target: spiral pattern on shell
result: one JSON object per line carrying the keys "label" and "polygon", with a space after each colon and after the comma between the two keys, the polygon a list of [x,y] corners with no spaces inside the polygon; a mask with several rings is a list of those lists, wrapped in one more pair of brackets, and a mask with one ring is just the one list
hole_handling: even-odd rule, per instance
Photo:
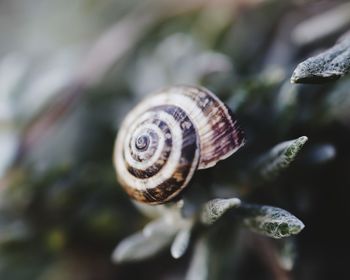
{"label": "spiral pattern on shell", "polygon": [[190,86],[174,86],[160,91],[151,95],[134,108],[126,117],[120,128],[115,145],[114,156],[114,163],[120,184],[132,198],[141,202],[156,204],[164,203],[174,198],[188,185],[196,169],[202,169],[212,167],[219,161],[231,155],[244,144],[244,138],[242,130],[238,126],[236,120],[229,108],[207,89]]}

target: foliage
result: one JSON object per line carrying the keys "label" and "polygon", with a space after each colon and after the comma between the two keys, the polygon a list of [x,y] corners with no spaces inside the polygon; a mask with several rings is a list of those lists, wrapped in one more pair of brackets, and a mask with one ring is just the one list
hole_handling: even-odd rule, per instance
{"label": "foliage", "polygon": [[[318,279],[342,278],[347,274],[347,233],[337,229],[346,221],[350,157],[349,138],[349,41],[346,36],[336,42],[350,26],[349,4],[344,1],[287,1],[269,0],[211,1],[88,1],[80,0],[77,6],[65,0],[62,6],[51,0],[40,8],[30,1],[20,4],[0,3],[0,15],[4,14],[8,5],[17,5],[28,12],[21,15],[21,9],[14,9],[15,17],[3,17],[11,34],[18,18],[29,17],[28,24],[18,36],[19,43],[7,34],[0,59],[0,141],[2,152],[0,191],[0,279],[141,279],[152,274],[152,279]],[[246,133],[247,143],[240,151],[210,169],[198,171],[189,187],[178,200],[164,205],[149,206],[131,202],[116,181],[112,161],[113,146],[120,122],[128,111],[147,94],[159,88],[179,83],[205,86],[218,95],[233,110]],[[296,83],[328,81],[332,83],[316,85],[291,84],[290,79]],[[58,15],[56,25],[50,22],[53,11]]]}
{"label": "foliage", "polygon": [[309,58],[303,62],[299,64],[293,73],[291,81],[295,83],[320,83],[334,80],[339,78],[347,74],[350,70],[350,38],[349,34],[341,39],[340,42],[330,49],[314,57]]}

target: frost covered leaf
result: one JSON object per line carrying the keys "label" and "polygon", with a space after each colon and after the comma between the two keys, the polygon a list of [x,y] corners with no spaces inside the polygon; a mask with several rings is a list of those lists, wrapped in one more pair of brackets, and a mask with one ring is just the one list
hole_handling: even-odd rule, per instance
{"label": "frost covered leaf", "polygon": [[316,43],[322,40],[326,40],[331,36],[337,34],[339,31],[344,30],[349,26],[350,22],[350,3],[345,3],[336,6],[321,13],[311,17],[312,18],[308,17],[304,20],[297,24],[291,35],[293,42],[299,46],[303,46]]}
{"label": "frost covered leaf", "polygon": [[128,237],[121,241],[115,249],[112,255],[112,260],[117,263],[136,261],[142,260],[153,256],[161,251],[170,244],[174,237],[177,231],[177,227],[173,227],[160,220],[156,220],[158,221],[153,222],[146,226],[144,231],[136,233]]}
{"label": "frost covered leaf", "polygon": [[188,247],[191,235],[191,230],[190,228],[187,228],[180,230],[176,236],[171,246],[171,254],[173,257],[173,258],[177,259],[183,256],[186,251]]}
{"label": "frost covered leaf", "polygon": [[288,141],[283,142],[277,145],[270,150],[267,154],[263,155],[256,165],[255,169],[256,169],[259,174],[265,179],[272,179],[276,177],[282,170],[289,166],[308,139],[305,135],[296,139]]}
{"label": "frost covered leaf", "polygon": [[310,58],[299,64],[294,71],[291,78],[291,83],[322,83],[331,81],[339,78],[350,72],[350,36],[346,36],[337,44],[328,50],[316,56]]}
{"label": "frost covered leaf", "polygon": [[206,238],[202,238],[197,241],[195,246],[194,251],[190,265],[185,278],[187,280],[194,280],[192,279],[200,280],[204,280],[209,279],[209,273],[208,269],[209,265],[209,252],[208,243]]}
{"label": "frost covered leaf", "polygon": [[263,235],[278,239],[286,237],[297,234],[304,228],[304,224],[296,217],[285,210],[276,207],[255,205],[247,204],[242,204],[240,208],[241,212],[244,217],[243,221],[245,225],[255,232],[259,233]]}
{"label": "frost covered leaf", "polygon": [[145,226],[142,231],[145,236],[148,237],[154,234],[157,235],[167,235],[172,233],[175,232],[175,228],[174,230],[172,226],[169,227],[169,223],[164,219],[163,218],[159,218],[150,222],[146,225]]}
{"label": "frost covered leaf", "polygon": [[214,223],[217,220],[228,210],[234,207],[238,207],[240,205],[241,201],[237,198],[232,198],[228,199],[214,199],[207,202],[204,206],[201,213],[200,219],[203,224],[210,225]]}
{"label": "frost covered leaf", "polygon": [[151,257],[155,255],[161,251],[170,244],[173,238],[174,234],[164,235],[155,235],[146,236],[139,232],[128,237],[119,243],[112,255],[113,262],[119,263],[142,260]]}

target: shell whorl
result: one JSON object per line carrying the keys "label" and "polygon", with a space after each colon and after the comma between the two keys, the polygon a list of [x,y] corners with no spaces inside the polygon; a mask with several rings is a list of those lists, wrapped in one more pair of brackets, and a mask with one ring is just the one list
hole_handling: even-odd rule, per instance
{"label": "shell whorl", "polygon": [[118,180],[122,186],[131,197],[139,201],[154,204],[159,204],[169,201],[181,192],[188,184],[196,169],[202,169],[212,167],[219,161],[229,156],[239,149],[244,143],[244,137],[232,113],[226,105],[222,102],[211,92],[203,88],[188,86],[175,86],[160,91],[146,98],[129,113],[122,124],[117,137],[114,153],[114,163],[117,173]]}

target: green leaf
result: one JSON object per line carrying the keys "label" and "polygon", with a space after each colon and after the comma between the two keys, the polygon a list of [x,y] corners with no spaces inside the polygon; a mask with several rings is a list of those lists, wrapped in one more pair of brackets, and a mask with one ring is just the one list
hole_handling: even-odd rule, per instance
{"label": "green leaf", "polygon": [[283,142],[277,145],[259,159],[254,169],[256,170],[255,172],[265,179],[268,180],[275,178],[282,170],[288,167],[295,158],[308,139],[305,135],[296,139],[288,141]]}
{"label": "green leaf", "polygon": [[276,207],[247,204],[242,204],[240,207],[240,212],[243,216],[243,223],[249,228],[253,231],[261,234],[266,236],[278,239],[286,237],[297,234],[304,228],[304,224],[296,217],[285,210]]}
{"label": "green leaf", "polygon": [[230,209],[239,206],[241,202],[238,198],[232,198],[228,199],[214,199],[209,201],[205,204],[203,208],[200,216],[200,220],[203,224],[207,225],[211,225]]}
{"label": "green leaf", "polygon": [[291,78],[291,83],[323,83],[339,79],[341,77],[350,72],[350,36],[346,36],[337,44],[328,50],[316,56],[310,58],[299,64],[294,71]]}
{"label": "green leaf", "polygon": [[176,226],[168,223],[167,221],[162,219],[158,219],[150,223],[146,226],[142,232],[138,232],[128,237],[121,241],[115,249],[112,255],[112,261],[116,263],[120,263],[138,261],[146,259],[151,257],[157,254],[167,247],[172,241],[178,230]]}

